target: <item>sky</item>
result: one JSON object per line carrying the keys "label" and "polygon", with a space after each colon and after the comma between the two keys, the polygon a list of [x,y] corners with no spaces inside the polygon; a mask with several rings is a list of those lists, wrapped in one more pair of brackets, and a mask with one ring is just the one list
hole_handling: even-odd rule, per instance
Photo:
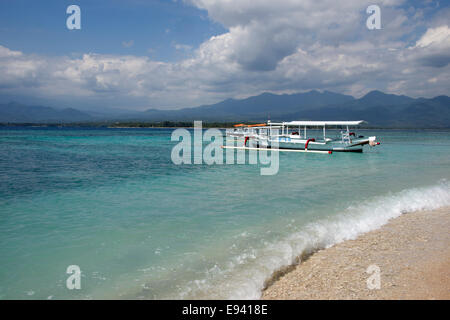
{"label": "sky", "polygon": [[[125,110],[172,109],[215,103],[228,98],[243,98],[265,92],[290,93],[314,90],[327,90],[360,97],[372,90],[418,97],[431,97],[450,94],[450,1],[360,0],[132,0],[125,1],[112,0],[0,0],[0,102],[16,101],[22,103],[95,110],[112,108]],[[81,29],[68,30],[66,21],[70,15],[66,11],[67,7],[74,4],[80,7]],[[367,6],[379,5],[381,16],[381,29],[368,30],[366,23],[371,14],[366,12]]]}

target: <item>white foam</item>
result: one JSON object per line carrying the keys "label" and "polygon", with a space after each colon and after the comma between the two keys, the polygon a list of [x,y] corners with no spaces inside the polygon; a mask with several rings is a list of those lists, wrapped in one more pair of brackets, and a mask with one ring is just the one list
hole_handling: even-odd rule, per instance
{"label": "white foam", "polygon": [[283,239],[273,243],[269,243],[262,249],[249,248],[250,252],[243,252],[232,260],[224,270],[217,270],[211,278],[211,274],[204,279],[195,281],[181,292],[179,298],[234,299],[259,299],[265,282],[276,271],[295,262],[296,258],[305,253],[328,247],[345,240],[354,239],[359,235],[378,228],[385,224],[391,219],[399,216],[403,213],[421,210],[431,210],[450,205],[450,182],[443,180],[434,186],[410,189],[369,200],[355,206],[350,206],[338,214],[306,225],[301,231],[288,235]]}

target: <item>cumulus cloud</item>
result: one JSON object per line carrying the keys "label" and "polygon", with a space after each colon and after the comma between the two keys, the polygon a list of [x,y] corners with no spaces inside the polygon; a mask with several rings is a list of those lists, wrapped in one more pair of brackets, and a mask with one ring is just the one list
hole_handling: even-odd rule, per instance
{"label": "cumulus cloud", "polygon": [[[374,1],[360,0],[335,1],[331,0],[320,1],[312,0],[297,1],[293,0],[281,0],[277,1],[267,0],[254,1],[250,0],[190,0],[197,6],[208,11],[210,17],[229,29],[227,41],[231,49],[229,59],[237,62],[245,69],[255,71],[267,71],[274,70],[282,59],[292,54],[299,48],[305,50],[316,43],[337,45],[346,41],[353,41],[364,38],[368,33],[364,23],[367,17],[366,8]],[[380,1],[383,8],[383,14],[395,15],[395,18],[388,19],[386,23],[390,25],[391,38],[400,28],[406,18],[402,10],[393,10],[404,1]]]}
{"label": "cumulus cloud", "polygon": [[421,38],[416,43],[414,47],[410,48],[413,52],[414,59],[418,60],[422,65],[440,68],[447,66],[450,62],[450,28],[446,25],[445,25],[434,28],[429,28]]}
{"label": "cumulus cloud", "polygon": [[17,57],[22,55],[22,53],[18,51],[13,51],[8,48],[5,47],[0,45],[0,58]]}
{"label": "cumulus cloud", "polygon": [[447,46],[449,45],[450,41],[450,28],[446,25],[435,28],[432,28],[428,29],[424,35],[417,41],[415,47],[428,47],[431,45],[439,45],[443,44]]}
{"label": "cumulus cloud", "polygon": [[346,1],[248,0],[185,0],[198,7],[208,11],[209,18],[227,28],[227,32],[210,38],[195,49],[186,44],[172,44],[176,50],[190,51],[189,57],[177,62],[159,62],[147,57],[107,55],[88,53],[78,57],[48,57],[18,52],[0,45],[0,92],[17,92],[52,97],[76,97],[91,101],[100,101],[115,106],[134,106],[163,108],[192,106],[214,102],[231,97],[239,98],[270,91],[279,93],[323,89],[347,93],[359,96],[372,89],[376,89],[415,96],[430,96],[449,93],[450,84],[449,73],[449,26],[442,21],[450,17],[450,11],[440,11],[436,19],[424,20],[424,16],[431,15],[426,7],[416,8],[399,0],[378,1],[382,12],[382,30],[367,30],[365,22],[368,16],[365,10],[372,1],[350,0]]}

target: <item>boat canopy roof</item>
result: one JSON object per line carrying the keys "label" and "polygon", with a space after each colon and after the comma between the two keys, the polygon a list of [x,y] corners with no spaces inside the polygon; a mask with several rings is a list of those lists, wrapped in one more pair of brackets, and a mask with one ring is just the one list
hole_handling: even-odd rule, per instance
{"label": "boat canopy roof", "polygon": [[364,122],[366,121],[362,120],[359,120],[357,121],[294,121],[278,123],[268,123],[276,125],[293,126],[354,126],[359,125]]}
{"label": "boat canopy roof", "polygon": [[264,123],[256,124],[244,124],[240,123],[242,124],[235,124],[234,127],[263,127],[268,125]]}

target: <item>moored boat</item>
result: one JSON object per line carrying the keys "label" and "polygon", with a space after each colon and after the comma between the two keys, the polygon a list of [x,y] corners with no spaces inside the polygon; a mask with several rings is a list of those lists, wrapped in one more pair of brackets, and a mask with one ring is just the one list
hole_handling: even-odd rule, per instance
{"label": "moored boat", "polygon": [[[265,124],[252,125],[248,126],[242,125],[232,131],[227,132],[227,136],[244,139],[244,147],[255,148],[274,148],[282,150],[325,151],[350,152],[362,152],[365,145],[374,146],[381,144],[377,141],[376,136],[365,137],[361,135],[357,135],[354,130],[350,131],[350,127],[354,128],[364,123],[363,119],[358,121],[296,121],[275,123],[270,121]],[[334,136],[327,135],[327,129],[333,128]],[[336,136],[336,128],[341,128],[341,129]]]}

